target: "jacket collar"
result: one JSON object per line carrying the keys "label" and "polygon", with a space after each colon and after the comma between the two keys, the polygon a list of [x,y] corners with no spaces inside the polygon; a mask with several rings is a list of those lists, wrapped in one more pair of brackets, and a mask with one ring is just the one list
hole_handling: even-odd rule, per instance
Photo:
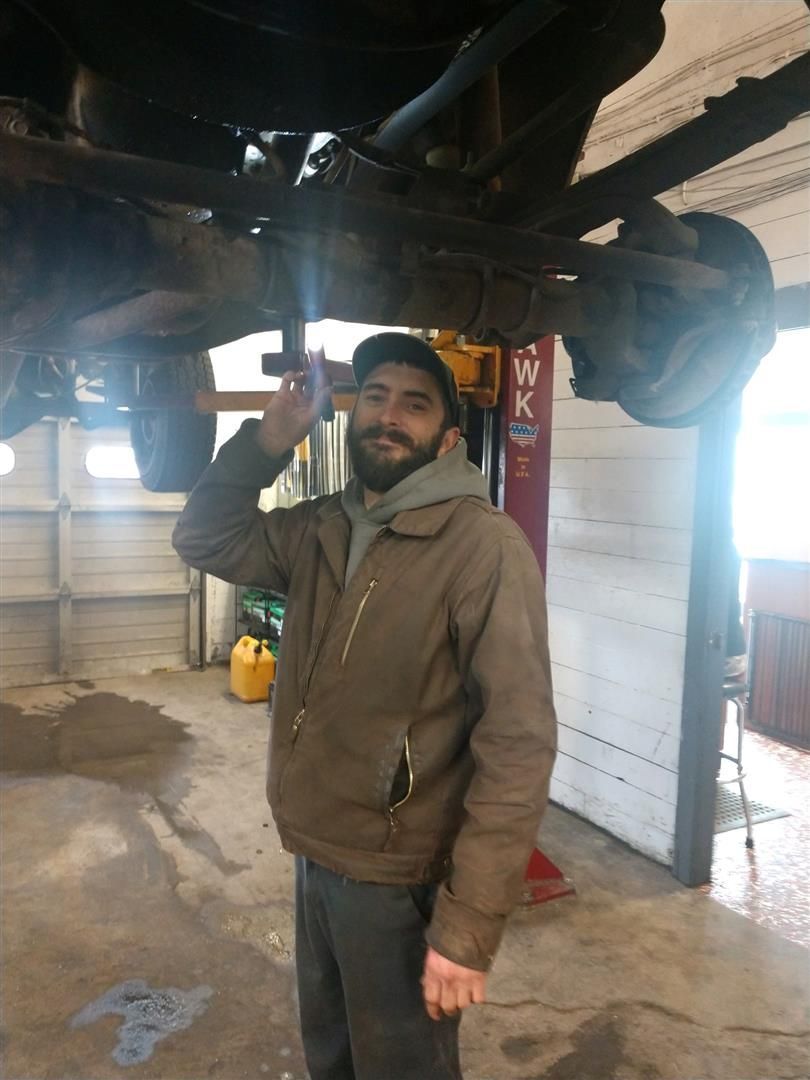
{"label": "jacket collar", "polygon": [[[328,562],[336,579],[341,583],[344,577],[351,531],[348,518],[343,510],[339,494],[327,500],[315,513],[320,520],[318,536]],[[441,530],[465,496],[460,496],[436,504],[400,512],[387,526],[392,531],[404,536],[425,537],[433,536]]]}
{"label": "jacket collar", "polygon": [[388,524],[391,530],[402,535],[418,537],[428,537],[434,535],[440,531],[465,496],[461,496],[420,508],[402,511]]}

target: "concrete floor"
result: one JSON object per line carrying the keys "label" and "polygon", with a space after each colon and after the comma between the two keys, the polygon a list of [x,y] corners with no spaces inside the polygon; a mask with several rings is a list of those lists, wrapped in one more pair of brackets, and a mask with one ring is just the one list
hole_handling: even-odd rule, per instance
{"label": "concrete floor", "polygon": [[[265,716],[263,706],[242,706],[226,695],[226,672],[217,667],[205,673],[166,674],[10,691],[3,707],[3,1023],[5,1080],[97,1080],[306,1079],[294,1012],[292,861],[281,852],[263,796]],[[468,1014],[461,1029],[466,1080],[795,1080],[810,1077],[810,954],[799,945],[721,905],[710,896],[678,886],[669,874],[579,820],[552,808],[543,829],[542,848],[576,881],[578,897],[556,901],[513,918],[490,981],[489,1003]]]}

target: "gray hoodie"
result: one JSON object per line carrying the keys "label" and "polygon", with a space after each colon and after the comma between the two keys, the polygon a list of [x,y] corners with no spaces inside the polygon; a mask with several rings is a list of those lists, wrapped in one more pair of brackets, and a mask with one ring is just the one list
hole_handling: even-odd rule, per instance
{"label": "gray hoodie", "polygon": [[348,585],[374,536],[400,512],[424,507],[462,496],[470,496],[490,502],[487,482],[479,469],[468,460],[465,440],[461,439],[454,449],[412,473],[388,491],[370,508],[366,508],[363,496],[363,487],[357,477],[351,478],[342,494],[342,506],[351,523],[352,530],[344,586]]}

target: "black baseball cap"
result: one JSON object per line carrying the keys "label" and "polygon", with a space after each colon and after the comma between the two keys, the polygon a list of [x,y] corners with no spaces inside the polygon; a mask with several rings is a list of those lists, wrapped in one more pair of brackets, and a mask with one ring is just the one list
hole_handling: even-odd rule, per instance
{"label": "black baseball cap", "polygon": [[424,370],[434,377],[448,407],[452,424],[457,426],[459,417],[459,401],[457,385],[452,370],[428,344],[416,336],[402,332],[390,331],[373,335],[365,339],[356,347],[352,359],[352,364],[355,381],[358,387],[362,386],[371,371],[383,363],[401,363]]}

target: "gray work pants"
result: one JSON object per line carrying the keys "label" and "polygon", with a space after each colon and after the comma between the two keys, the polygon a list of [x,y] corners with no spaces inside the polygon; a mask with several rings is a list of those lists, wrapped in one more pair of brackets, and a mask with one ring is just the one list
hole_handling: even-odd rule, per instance
{"label": "gray work pants", "polygon": [[425,953],[424,933],[435,897],[436,885],[399,886],[359,882],[343,877],[299,856],[296,860],[296,959],[302,1038],[311,1080],[462,1080],[458,1046],[459,1016],[432,1021],[425,1012],[420,981]]}

